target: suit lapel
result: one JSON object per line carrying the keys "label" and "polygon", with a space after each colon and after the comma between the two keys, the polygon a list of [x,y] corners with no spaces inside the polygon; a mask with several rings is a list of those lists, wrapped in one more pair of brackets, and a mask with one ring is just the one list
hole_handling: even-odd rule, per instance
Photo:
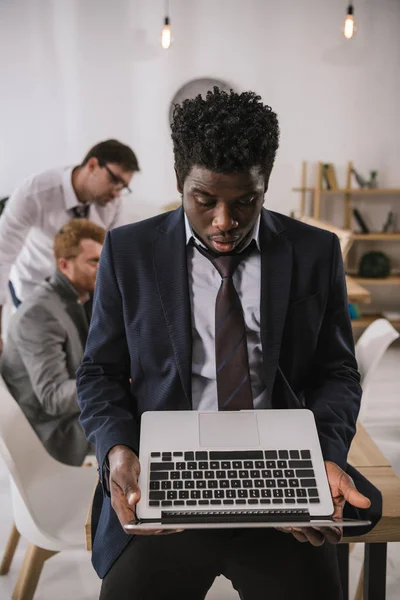
{"label": "suit lapel", "polygon": [[64,303],[66,311],[77,329],[83,349],[85,347],[89,325],[87,316],[83,305],[78,302],[78,294],[68,279],[57,270],[50,279],[48,283],[60,297]]}
{"label": "suit lapel", "polygon": [[187,265],[185,231],[182,207],[170,214],[163,229],[159,229],[160,236],[153,241],[153,262],[159,294],[168,331],[173,349],[178,371],[187,401],[188,406],[182,407],[191,409],[191,379],[192,357],[191,312],[190,307]]}
{"label": "suit lapel", "polygon": [[261,337],[263,353],[265,380],[269,400],[272,405],[272,393],[278,365],[283,330],[290,294],[292,266],[292,246],[285,236],[283,229],[275,226],[274,220],[268,211],[263,210],[260,226],[261,270],[261,300],[260,304],[261,322]]}

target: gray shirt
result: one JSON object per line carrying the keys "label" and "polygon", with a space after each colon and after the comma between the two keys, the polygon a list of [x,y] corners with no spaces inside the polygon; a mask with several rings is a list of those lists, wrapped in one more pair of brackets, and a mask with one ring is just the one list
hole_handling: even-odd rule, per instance
{"label": "gray shirt", "polygon": [[[221,277],[211,262],[189,243],[194,236],[189,222],[185,214],[185,220],[189,290],[192,320],[192,405],[194,410],[218,410],[215,359],[215,301],[221,282]],[[263,361],[260,328],[261,268],[261,256],[259,250],[259,235],[260,217],[253,230],[253,237],[258,249],[240,263],[233,276],[233,281],[243,307],[246,331],[253,402],[255,409],[268,408],[268,399],[263,376]]]}

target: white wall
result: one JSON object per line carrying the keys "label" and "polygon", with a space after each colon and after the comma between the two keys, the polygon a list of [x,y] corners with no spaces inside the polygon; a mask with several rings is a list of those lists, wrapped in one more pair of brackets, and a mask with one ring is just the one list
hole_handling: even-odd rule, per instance
{"label": "white wall", "polygon": [[169,51],[163,51],[158,42],[164,14],[164,1],[158,0],[0,0],[0,195],[8,193],[27,175],[54,165],[78,162],[92,144],[110,135],[132,145],[138,156],[143,171],[133,181],[134,197],[128,201],[132,219],[154,213],[159,206],[176,198],[168,120],[169,101],[180,86],[192,78],[208,76],[224,79],[238,90],[253,89],[279,114],[282,129],[281,144],[267,199],[268,206],[286,213],[297,206],[298,198],[289,190],[300,182],[301,160],[334,162],[342,180],[347,159],[352,159],[361,172],[374,168],[379,170],[381,184],[398,186],[400,182],[400,2],[396,0],[355,0],[355,11],[360,30],[354,40],[346,41],[341,32],[347,1],[338,0],[171,0],[171,17],[175,42]]}

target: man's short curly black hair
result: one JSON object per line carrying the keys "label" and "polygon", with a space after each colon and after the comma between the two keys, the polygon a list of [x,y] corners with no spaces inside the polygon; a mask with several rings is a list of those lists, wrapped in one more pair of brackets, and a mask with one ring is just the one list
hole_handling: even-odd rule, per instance
{"label": "man's short curly black hair", "polygon": [[214,172],[223,173],[242,172],[258,165],[267,179],[272,169],[279,143],[279,126],[277,116],[268,105],[263,104],[260,97],[253,92],[236,93],[231,90],[229,94],[214,86],[213,91],[208,91],[205,99],[200,95],[193,99],[188,99],[175,106],[171,125],[175,164],[179,180],[182,185],[194,165],[202,166]]}

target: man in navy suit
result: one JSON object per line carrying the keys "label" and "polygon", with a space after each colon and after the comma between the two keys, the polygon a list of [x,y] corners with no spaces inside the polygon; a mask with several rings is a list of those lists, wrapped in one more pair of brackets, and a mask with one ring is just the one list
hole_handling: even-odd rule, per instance
{"label": "man in navy suit", "polygon": [[334,543],[340,540],[341,530],[292,529],[291,533],[266,529],[176,532],[167,536],[158,531],[130,537],[121,526],[134,518],[140,491],[137,484],[140,467],[138,454],[140,417],[147,410],[218,410],[215,358],[214,309],[221,277],[203,250],[215,257],[244,253],[232,279],[243,308],[253,406],[258,409],[298,407],[309,407],[315,416],[337,517],[341,517],[344,501],[363,510],[371,502],[357,490],[351,478],[345,473],[348,449],[354,434],[361,394],[348,311],[343,267],[338,239],[332,234],[262,208],[279,141],[278,116],[253,93],[225,93],[216,88],[205,97],[186,101],[175,107],[172,128],[177,185],[182,197],[181,209],[108,232],[99,267],[92,319],[86,351],[77,379],[82,425],[89,440],[95,443],[101,478],[93,508],[93,563],[103,582],[100,600],[204,599],[217,574],[227,576],[243,600],[291,598],[337,600],[342,598]]}

